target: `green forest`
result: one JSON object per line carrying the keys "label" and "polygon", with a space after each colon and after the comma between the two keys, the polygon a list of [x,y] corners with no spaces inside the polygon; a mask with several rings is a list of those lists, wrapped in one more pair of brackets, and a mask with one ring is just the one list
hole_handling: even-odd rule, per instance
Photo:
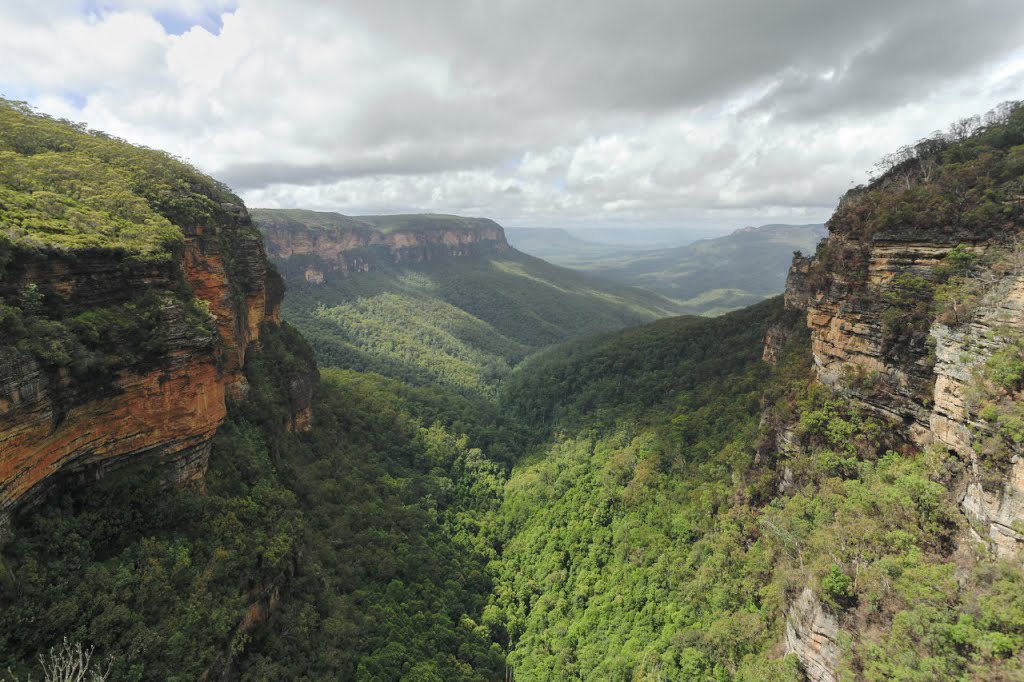
{"label": "green forest", "polygon": [[494,398],[497,385],[523,358],[545,347],[580,336],[620,329],[668,314],[667,302],[654,294],[606,283],[512,250],[469,258],[453,258],[403,266],[386,264],[355,277],[328,272],[323,286],[312,286],[288,271],[299,270],[292,262],[280,264],[290,289],[282,313],[303,332],[323,365],[370,371],[418,385],[440,385],[465,395]]}
{"label": "green forest", "polygon": [[[312,363],[312,352],[294,329],[273,333],[248,370],[253,396],[236,407],[216,438],[205,495],[158,487],[144,463],[103,480],[96,489],[74,492],[21,522],[3,555],[5,577],[0,647],[13,671],[30,671],[35,656],[66,635],[112,657],[115,679],[196,679],[205,672],[244,679],[493,680],[512,670],[518,679],[802,680],[796,659],[779,657],[785,602],[805,585],[813,584],[836,611],[851,610],[886,626],[875,639],[859,643],[849,664],[867,679],[976,679],[980,670],[1016,674],[1024,631],[1024,578],[1015,567],[979,555],[944,561],[955,529],[954,501],[942,482],[954,464],[937,451],[905,456],[889,449],[885,426],[810,383],[806,338],[797,337],[775,370],[760,361],[762,328],[782,311],[775,300],[716,319],[676,318],[555,348],[516,369],[497,402],[469,398],[441,387],[414,387],[383,376],[349,369],[324,369],[316,392],[314,431],[297,436],[272,427],[285,407],[284,380],[290,365]],[[772,424],[796,413],[804,452],[790,462],[795,488],[778,497],[774,463],[757,460]],[[252,614],[252,595],[264,597],[268,612]],[[971,590],[961,589],[955,570],[969,570]],[[608,385],[629,387],[618,396]]]}

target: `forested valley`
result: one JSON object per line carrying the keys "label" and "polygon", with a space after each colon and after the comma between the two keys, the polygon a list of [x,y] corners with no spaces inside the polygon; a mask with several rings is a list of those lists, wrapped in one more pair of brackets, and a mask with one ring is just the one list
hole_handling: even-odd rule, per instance
{"label": "forested valley", "polygon": [[[834,665],[846,678],[867,680],[1024,679],[1024,576],[1017,560],[970,541],[957,486],[970,465],[945,446],[919,447],[904,434],[912,419],[873,408],[901,390],[879,373],[849,371],[830,384],[818,379],[806,306],[794,291],[719,317],[656,317],[664,312],[603,293],[535,259],[506,254],[329,276],[321,288],[288,273],[281,324],[268,312],[240,370],[245,379],[212,438],[207,471],[188,485],[168,485],[156,458],[141,458],[91,477],[70,478],[14,520],[0,551],[0,663],[14,680],[38,673],[38,658],[64,640],[85,643],[110,664],[110,680],[343,680],[433,682],[460,680],[805,680],[813,656],[790,641],[798,603],[836,625]],[[0,234],[0,340],[6,357],[115,400],[118,373],[209,348],[219,321],[171,265],[167,289],[108,304],[24,284],[17,261],[84,263],[99,256],[116,259],[118,272],[142,267],[150,281],[186,247],[176,225],[192,240],[234,200],[227,189],[166,156],[6,104],[0,104],[0,217],[13,227]],[[1017,230],[1021,218],[1011,201],[1024,175],[1024,108],[1017,106],[972,134],[897,159],[881,178],[844,198],[817,260],[796,274],[820,296],[872,302],[866,291],[871,238],[889,229],[957,223],[948,248],[884,294],[922,320],[907,339],[887,338],[886,358],[926,365],[929,322],[982,309],[994,289],[975,286],[983,272],[1017,277],[1014,244],[967,257],[955,244]],[[1021,342],[1010,336],[975,367],[979,419],[991,425],[993,472],[1005,472],[1020,444]],[[243,217],[217,256],[240,282],[223,299],[255,310],[240,243],[259,236]],[[298,385],[311,389],[309,423],[299,426]],[[96,333],[97,319],[124,332],[113,346]],[[267,264],[267,302],[283,281]],[[224,374],[233,367],[226,351],[210,361]],[[160,329],[186,327],[179,343]],[[59,420],[92,397],[81,394]]]}

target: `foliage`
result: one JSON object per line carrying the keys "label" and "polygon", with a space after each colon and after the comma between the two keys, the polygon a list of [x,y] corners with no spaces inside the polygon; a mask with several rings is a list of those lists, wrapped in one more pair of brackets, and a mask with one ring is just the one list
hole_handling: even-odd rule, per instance
{"label": "foliage", "polygon": [[26,104],[0,99],[0,219],[8,246],[28,250],[55,249],[66,252],[99,249],[123,251],[129,258],[143,260],[166,259],[183,238],[179,226],[191,227],[212,220],[222,212],[221,202],[241,203],[226,188],[165,153],[134,146],[96,131],[87,131],[81,125],[35,113]]}
{"label": "foliage", "polygon": [[975,428],[975,445],[984,487],[996,490],[1000,488],[1014,456],[1019,453],[1024,442],[1024,408],[1018,395],[1024,384],[1024,336],[1019,331],[1008,328],[994,331],[989,339],[995,348],[985,360],[975,363],[967,390],[968,408],[984,422],[985,428]]}
{"label": "foliage", "polygon": [[249,399],[234,407],[215,439],[205,494],[161,485],[156,463],[143,463],[111,474],[89,490],[69,488],[56,501],[21,519],[3,559],[14,578],[0,590],[0,663],[23,675],[34,656],[65,633],[115,656],[111,679],[197,679],[206,671],[235,670],[241,679],[422,679],[480,680],[496,678],[503,658],[478,621],[491,583],[484,568],[494,549],[481,531],[477,514],[496,501],[504,474],[464,437],[453,436],[439,424],[426,429],[401,406],[431,404],[439,420],[458,421],[442,401],[429,394],[391,396],[389,382],[336,372],[316,391],[317,428],[303,439],[285,431],[290,378],[310,368],[310,350],[292,330],[266,327],[263,350],[248,360]]}
{"label": "foliage", "polygon": [[33,358],[52,374],[64,371],[77,382],[79,390],[109,390],[118,371],[127,367],[138,370],[153,366],[165,355],[167,322],[176,316],[189,319],[189,330],[194,338],[211,338],[213,331],[209,315],[196,300],[172,294],[161,294],[151,288],[127,292],[125,302],[83,309],[78,312],[69,311],[58,301],[48,299],[35,284],[27,284],[15,302],[0,301],[0,345],[10,353]]}
{"label": "foliage", "polygon": [[[541,434],[558,425],[566,427],[607,426],[623,419],[644,419],[659,415],[667,416],[663,408],[679,407],[680,414],[674,418],[677,435],[685,441],[703,440],[706,434],[690,421],[700,421],[717,414],[724,420],[734,407],[748,410],[750,406],[734,406],[729,391],[724,391],[719,377],[731,371],[761,373],[767,370],[760,362],[763,333],[768,317],[782,310],[779,297],[718,318],[677,317],[663,320],[617,334],[586,338],[534,355],[516,371],[502,389],[501,401],[504,409],[519,422],[533,425]],[[690,387],[680,393],[680,386]]]}
{"label": "foliage", "polygon": [[[204,302],[195,299],[173,256],[184,248],[185,231],[212,222],[233,228],[220,230],[221,254],[232,275],[229,282],[236,297],[247,276],[233,261],[237,241],[258,236],[250,226],[239,225],[224,206],[242,203],[227,188],[167,154],[135,146],[76,124],[35,113],[24,103],[0,99],[0,350],[13,359],[39,362],[49,383],[66,387],[58,401],[62,410],[83,395],[113,391],[116,375],[127,367],[140,372],[150,369],[165,355],[168,328],[185,329],[181,340],[202,344],[215,334],[214,322]],[[108,279],[112,272],[130,285],[111,290]]]}
{"label": "foliage", "polygon": [[[630,290],[607,286],[581,275],[514,252],[508,255],[455,258],[398,267],[382,264],[379,269],[354,276],[328,275],[323,286],[310,287],[293,275],[292,286],[282,313],[308,337],[322,364],[379,373],[420,385],[438,384],[468,395],[493,399],[496,386],[524,356],[541,347],[586,334],[618,329],[655,318],[661,311]],[[291,261],[281,264],[286,273],[302,269]]]}
{"label": "foliage", "polygon": [[947,240],[980,241],[1001,235],[1021,225],[1024,215],[1020,198],[1024,189],[1024,109],[1019,102],[1008,102],[989,113],[983,121],[957,122],[951,130],[902,149],[881,164],[882,174],[867,187],[856,188],[845,195],[829,223],[830,231],[857,240],[868,240],[877,235],[890,236],[931,234]]}
{"label": "foliage", "polygon": [[[517,256],[373,273],[299,294],[286,312],[312,335],[312,349],[294,328],[269,325],[247,359],[248,399],[234,405],[214,440],[204,491],[167,486],[154,459],[112,472],[90,488],[65,484],[48,503],[18,519],[0,565],[0,663],[24,676],[40,653],[64,635],[113,655],[112,678],[129,679],[457,680],[552,679],[802,680],[798,662],[779,651],[788,604],[807,587],[839,623],[844,680],[1021,679],[1024,670],[1024,572],[965,543],[956,492],[967,465],[942,448],[921,450],[900,439],[900,429],[812,381],[807,334],[786,328],[787,347],[772,370],[759,361],[766,325],[803,325],[771,301],[719,318],[664,320],[610,334],[639,310]],[[929,146],[895,162],[873,189],[885,194],[879,215],[849,196],[835,219],[854,236],[886,235],[902,229],[974,230],[979,221],[1016,222],[1014,207],[1003,204],[1021,140],[1021,109],[1012,107],[976,135]],[[100,364],[110,349],[101,329],[143,356],[161,339],[150,313],[174,308],[208,325],[202,309],[188,313],[172,301],[129,296],[118,310],[62,310],[38,287],[7,297],[0,318],[16,352],[69,368],[83,352]],[[1024,342],[1009,334],[979,368],[978,411],[1007,448],[1024,441],[1019,408]],[[968,247],[953,249],[940,267],[896,280],[886,302],[925,319],[987,265]],[[291,434],[294,386],[314,382],[314,428]],[[607,332],[547,350],[509,370],[531,352],[587,329]],[[860,273],[863,249],[826,246]],[[313,351],[333,365],[317,381]],[[968,176],[985,191],[954,190]],[[853,376],[868,391],[877,379]],[[0,269],[14,262],[0,248]]]}

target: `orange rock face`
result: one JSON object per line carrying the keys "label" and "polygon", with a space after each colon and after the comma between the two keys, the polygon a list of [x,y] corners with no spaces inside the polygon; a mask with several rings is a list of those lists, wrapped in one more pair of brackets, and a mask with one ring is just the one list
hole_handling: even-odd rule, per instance
{"label": "orange rock face", "polygon": [[200,478],[205,474],[208,442],[225,417],[225,383],[213,360],[212,352],[203,357],[180,356],[172,359],[169,367],[142,375],[125,375],[118,380],[119,395],[87,402],[72,409],[58,426],[53,425],[53,404],[47,392],[38,392],[33,401],[19,403],[0,420],[0,509],[7,509],[58,470],[84,470],[93,465],[144,453],[156,455],[173,465],[169,477],[180,482]]}
{"label": "orange rock face", "polygon": [[[510,248],[500,225],[488,220],[480,219],[472,226],[387,232],[365,229],[343,228],[312,228],[294,224],[261,226],[267,243],[268,253],[286,273],[293,267],[303,274],[306,282],[316,285],[323,283],[325,270],[345,273],[369,271],[382,259],[395,263],[417,263],[445,257],[458,257]],[[317,263],[316,268],[307,262],[311,257]],[[297,266],[290,265],[289,259],[296,259]]]}
{"label": "orange rock face", "polygon": [[[24,269],[20,283],[35,282],[53,296],[62,297],[72,309],[102,307],[136,286],[179,292],[181,275],[197,298],[205,301],[216,320],[216,336],[206,339],[187,323],[184,310],[170,298],[161,313],[166,352],[156,363],[125,367],[99,395],[88,395],[64,370],[55,376],[32,357],[13,350],[0,359],[0,517],[47,487],[42,484],[56,474],[87,478],[137,456],[153,456],[168,464],[164,475],[174,481],[198,480],[205,474],[210,440],[226,416],[226,397],[241,397],[245,391],[243,370],[247,348],[258,342],[261,324],[277,320],[280,292],[269,285],[266,256],[243,211],[239,217],[208,231],[194,230],[176,263],[132,269],[101,253],[66,263],[49,258]],[[296,425],[309,423],[310,416],[296,417]],[[229,254],[235,272],[224,265]]]}

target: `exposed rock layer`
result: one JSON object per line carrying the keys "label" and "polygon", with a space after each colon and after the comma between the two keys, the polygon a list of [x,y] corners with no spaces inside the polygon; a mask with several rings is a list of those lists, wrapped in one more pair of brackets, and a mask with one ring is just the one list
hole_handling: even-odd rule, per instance
{"label": "exposed rock layer", "polygon": [[459,218],[446,227],[440,221],[437,227],[383,231],[368,225],[327,227],[310,226],[296,221],[263,217],[257,222],[265,237],[268,254],[278,263],[289,280],[300,275],[310,284],[323,284],[325,273],[336,272],[343,274],[370,271],[383,264],[418,263],[448,257],[459,257],[498,252],[510,249],[502,227],[492,220]]}
{"label": "exposed rock layer", "polygon": [[[127,363],[101,388],[81,383],[65,368],[48,367],[32,356],[9,347],[0,358],[0,516],[40,494],[55,477],[86,479],[120,463],[146,454],[167,462],[165,477],[177,481],[197,480],[205,474],[210,441],[226,414],[226,397],[244,397],[246,385],[242,371],[248,347],[259,341],[261,324],[276,323],[283,289],[276,275],[270,272],[262,244],[242,206],[224,205],[215,223],[185,230],[185,245],[170,260],[153,263],[126,262],[115,252],[21,254],[4,275],[0,295],[15,298],[29,283],[37,286],[50,303],[70,314],[124,303],[141,290],[157,292],[167,300],[160,312],[159,330],[164,339],[161,357]],[[191,290],[216,319],[212,337],[189,321],[182,304]],[[309,423],[310,382],[295,386],[296,429]]]}
{"label": "exposed rock layer", "polygon": [[[963,512],[974,540],[984,540],[995,555],[1020,557],[1024,536],[1017,531],[1024,520],[1024,460],[1018,451],[998,486],[982,486],[976,444],[990,427],[973,412],[969,386],[977,381],[975,369],[1000,346],[999,331],[1008,328],[1024,333],[1024,277],[1005,270],[980,273],[989,281],[988,292],[966,320],[954,328],[940,322],[932,306],[923,318],[894,316],[893,300],[907,294],[907,280],[934,280],[934,269],[952,249],[961,244],[980,255],[1001,244],[999,238],[970,242],[968,234],[930,232],[877,234],[871,239],[855,238],[834,230],[813,261],[795,257],[785,295],[787,310],[803,313],[811,333],[811,350],[818,380],[894,425],[896,437],[920,447],[938,445],[956,453],[965,464],[966,478],[957,484]],[[788,611],[786,648],[798,655],[810,680],[838,680],[839,650],[835,642],[839,626],[806,589]],[[773,362],[781,348],[780,331],[770,329],[766,336],[765,359]]]}
{"label": "exposed rock layer", "polygon": [[786,652],[796,654],[800,660],[809,682],[837,682],[841,651],[836,642],[839,632],[839,623],[835,616],[827,612],[809,589],[805,588],[789,609],[785,634]]}

